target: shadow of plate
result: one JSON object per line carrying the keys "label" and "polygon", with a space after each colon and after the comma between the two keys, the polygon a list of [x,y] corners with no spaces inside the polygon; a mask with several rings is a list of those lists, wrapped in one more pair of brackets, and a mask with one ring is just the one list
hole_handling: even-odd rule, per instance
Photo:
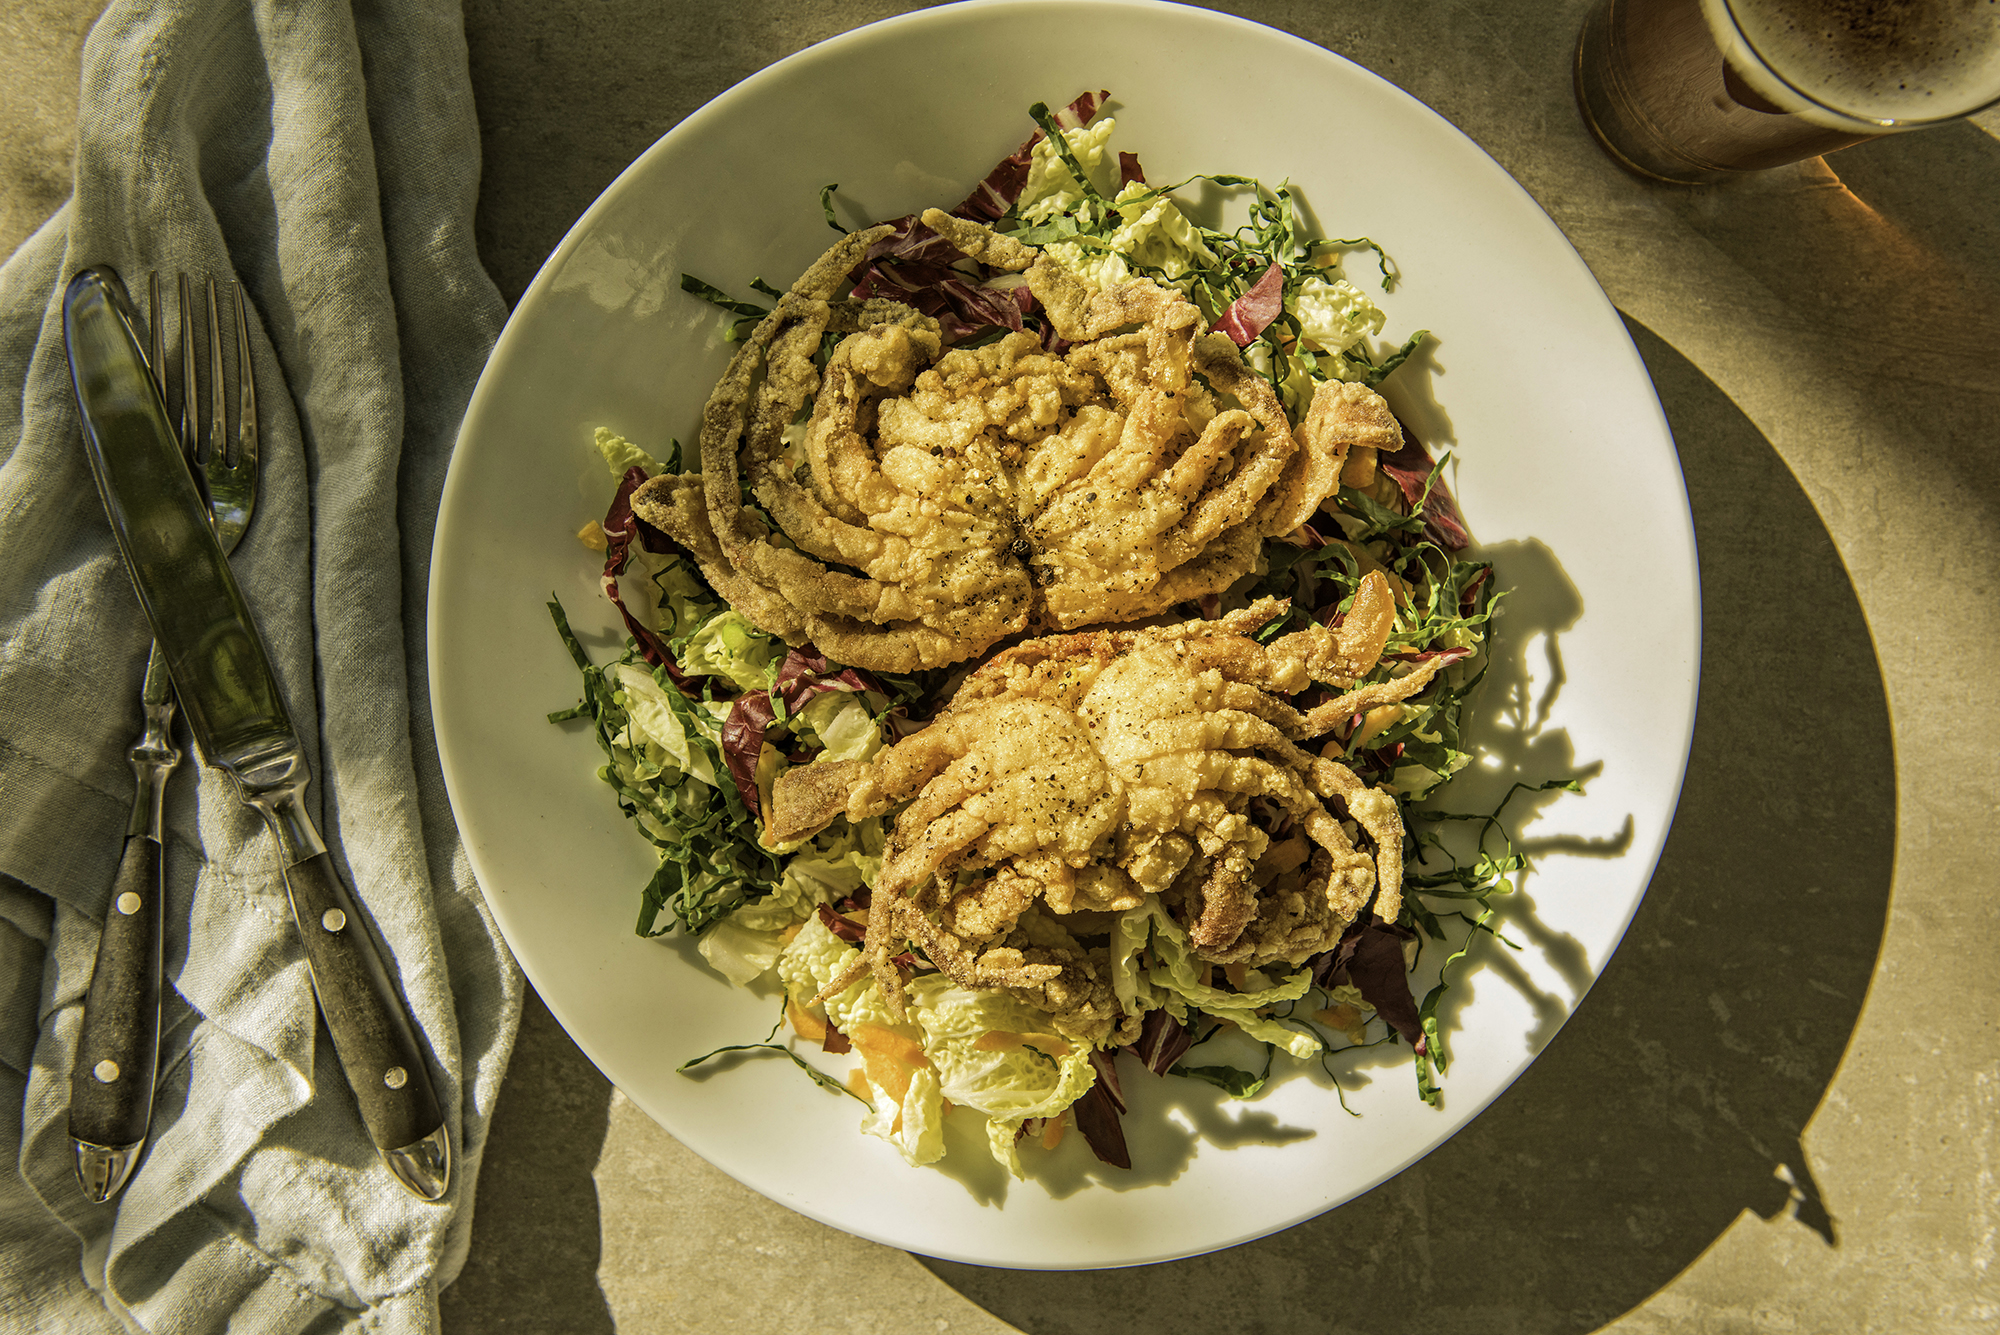
{"label": "shadow of plate", "polygon": [[1017,1272],[925,1260],[945,1283],[1030,1335],[1137,1332],[1365,1330],[1383,1335],[1449,1330],[1590,1332],[1640,1303],[1695,1259],[1744,1211],[1793,1220],[1838,1246],[1838,1202],[1822,1202],[1798,1140],[1845,1051],[1877,956],[1890,889],[1896,795],[1890,726],[1879,666],[1848,576],[1817,513],[1770,445],[1710,381],[1648,330],[1629,326],[1659,388],[1688,479],[1701,557],[1704,671],[1689,769],[1676,821],[1646,897],[1617,954],[1536,1063],[1486,1113],[1421,1162],[1361,1198],[1284,1233],[1204,1258],[1113,1271]]}

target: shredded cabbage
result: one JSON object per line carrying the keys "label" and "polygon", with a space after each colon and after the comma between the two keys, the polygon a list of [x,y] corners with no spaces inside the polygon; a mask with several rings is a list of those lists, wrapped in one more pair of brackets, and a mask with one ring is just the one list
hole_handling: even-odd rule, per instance
{"label": "shredded cabbage", "polygon": [[[1019,216],[1034,222],[1074,210],[1084,199],[1083,186],[1059,154],[1052,139],[1046,137],[1033,148],[1027,179],[1017,205]],[[1106,145],[1117,123],[1113,117],[1103,117],[1090,125],[1061,132],[1072,157],[1083,169],[1093,191],[1108,196],[1115,184],[1115,157],[1106,164]]]}
{"label": "shredded cabbage", "polygon": [[1144,904],[1121,915],[1114,932],[1113,991],[1123,1003],[1129,993],[1137,1000],[1142,978],[1153,1007],[1163,1005],[1179,1019],[1191,1008],[1234,1023],[1253,1039],[1278,1045],[1298,1059],[1313,1057],[1323,1050],[1323,1043],[1309,1031],[1293,1028],[1258,1014],[1261,1010],[1303,997],[1312,984],[1311,970],[1303,969],[1279,983],[1239,992],[1216,988],[1200,981],[1201,963],[1195,959],[1186,933],[1159,902],[1157,896],[1149,896]]}
{"label": "shredded cabbage", "polygon": [[663,471],[663,465],[645,450],[606,428],[599,426],[594,430],[594,446],[609,468],[614,479],[622,478],[629,469],[636,466],[644,469],[650,477]]}
{"label": "shredded cabbage", "polygon": [[724,677],[742,691],[769,690],[786,649],[783,641],[760,630],[738,611],[728,609],[710,618],[679,644],[679,666],[690,675],[711,675]]}
{"label": "shredded cabbage", "polygon": [[[1048,1016],[999,991],[976,992],[955,986],[930,986],[912,995],[911,1012],[925,1036],[925,1049],[940,1074],[940,1094],[954,1104],[987,1114],[989,1150],[1016,1179],[1025,1176],[1016,1149],[1017,1134],[1026,1119],[1059,1117],[1096,1082],[1088,1047],[1064,1042],[1049,1031]],[[983,1046],[981,1041],[1000,1036],[1027,1036],[1041,1042]]]}
{"label": "shredded cabbage", "polygon": [[[901,1102],[876,1087],[873,1111],[865,1118],[861,1129],[890,1141],[915,1165],[942,1156],[942,1100],[987,1115],[989,1149],[1016,1178],[1024,1175],[1015,1146],[1017,1133],[1026,1119],[1059,1116],[1095,1083],[1088,1047],[1069,1044],[1049,1031],[1048,1016],[1001,991],[973,991],[955,986],[938,973],[912,977],[907,989],[908,1022],[895,1023],[871,978],[865,976],[825,1003],[827,1018],[848,1034],[865,1025],[919,1039],[930,1064],[917,1072]],[[777,971],[794,1003],[805,1004],[854,961],[858,948],[841,940],[813,916],[777,958]],[[1034,1043],[990,1043],[994,1035],[1031,1038]]]}

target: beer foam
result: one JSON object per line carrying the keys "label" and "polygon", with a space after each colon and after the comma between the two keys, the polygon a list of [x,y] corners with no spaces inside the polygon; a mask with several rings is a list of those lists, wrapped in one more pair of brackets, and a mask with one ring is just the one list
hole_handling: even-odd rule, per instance
{"label": "beer foam", "polygon": [[1923,122],[1968,114],[2000,97],[2000,0],[1726,0],[1727,7],[1753,50],[1778,77],[1811,100],[1848,115],[1879,122]]}

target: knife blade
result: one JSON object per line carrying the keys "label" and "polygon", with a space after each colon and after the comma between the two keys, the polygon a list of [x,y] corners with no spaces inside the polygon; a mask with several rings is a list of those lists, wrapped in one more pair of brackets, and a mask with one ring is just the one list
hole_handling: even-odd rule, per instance
{"label": "knife blade", "polygon": [[367,1130],[394,1179],[420,1199],[437,1201],[450,1184],[451,1146],[422,1046],[372,931],[302,805],[310,773],[249,607],[218,543],[141,351],[138,317],[118,275],[99,266],[78,272],[64,293],[64,329],[90,466],[121,554],[202,757],[231,776],[240,798],[260,812],[274,836],[287,893],[320,1008]]}

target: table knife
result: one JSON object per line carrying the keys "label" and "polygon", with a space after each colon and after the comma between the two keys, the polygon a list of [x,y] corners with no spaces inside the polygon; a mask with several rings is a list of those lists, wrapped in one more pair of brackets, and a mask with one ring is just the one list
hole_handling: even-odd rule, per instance
{"label": "table knife", "polygon": [[[135,799],[105,915],[78,1036],[72,1072],[69,1128],[78,1182],[92,1203],[105,1204],[129,1179],[148,1138],[157,1076],[166,877],[163,805],[167,781],[181,757],[171,738],[176,705],[166,667],[156,647],[148,652],[141,699],[144,730],[127,754],[135,776]],[[156,386],[163,385],[164,348],[157,274],[153,280],[148,358]],[[182,431],[184,457],[188,432]]]}
{"label": "table knife", "polygon": [[367,1130],[395,1180],[421,1199],[438,1200],[448,1187],[452,1149],[423,1049],[376,939],[302,805],[310,774],[253,617],[208,521],[207,511],[147,369],[136,312],[115,272],[93,267],[77,274],[64,293],[64,328],[88,460],[120,551],[203,759],[229,774],[242,800],[262,814],[275,839],[287,893],[322,1014]]}

